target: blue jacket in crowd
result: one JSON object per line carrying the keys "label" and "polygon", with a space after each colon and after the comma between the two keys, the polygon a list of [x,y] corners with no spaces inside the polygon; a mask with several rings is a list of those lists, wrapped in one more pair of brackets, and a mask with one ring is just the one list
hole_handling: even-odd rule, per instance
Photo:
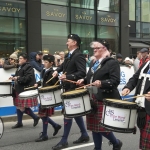
{"label": "blue jacket in crowd", "polygon": [[44,67],[43,63],[42,65],[42,60],[37,61],[36,58],[37,52],[31,52],[29,56],[30,58],[30,62],[31,66],[37,70],[37,71],[41,72]]}

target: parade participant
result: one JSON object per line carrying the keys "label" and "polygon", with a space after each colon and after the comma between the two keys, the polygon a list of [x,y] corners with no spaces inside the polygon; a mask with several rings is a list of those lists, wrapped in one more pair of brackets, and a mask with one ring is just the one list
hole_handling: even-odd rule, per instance
{"label": "parade participant", "polygon": [[[48,140],[47,130],[48,126],[48,123],[52,125],[54,129],[53,137],[54,136],[55,136],[61,128],[61,126],[56,123],[50,118],[48,117],[54,114],[54,108],[50,107],[48,108],[44,108],[42,109],[40,105],[39,107],[39,111],[38,113],[42,120],[43,124],[43,131],[41,133],[39,138],[34,141],[39,142],[40,142]],[[35,87],[42,85],[43,87],[50,86],[54,85],[58,80],[58,78],[55,78],[50,81],[51,82],[46,83],[51,77],[52,79],[52,74],[54,71],[52,67],[53,67],[55,59],[54,56],[50,55],[45,55],[44,57],[43,55],[44,68],[41,73],[41,81],[36,84],[35,83]]]}
{"label": "parade participant", "polygon": [[150,90],[150,61],[147,61],[149,62],[143,64],[137,71],[129,80],[128,82],[123,89],[122,94],[123,96],[127,95],[136,87],[135,95],[137,96],[138,95],[147,94],[147,93],[149,94],[145,96],[147,97],[140,97],[141,101],[143,104],[143,106],[138,109],[137,125],[140,130],[140,139],[139,148],[142,150],[149,150],[150,148],[150,133],[149,135],[150,127],[150,123],[149,125],[150,117],[150,106],[149,95],[150,93],[148,93]]}
{"label": "parade participant", "polygon": [[[86,61],[83,55],[79,50],[79,47],[81,43],[81,40],[79,36],[75,34],[71,34],[69,35],[68,36],[68,40],[66,44],[67,44],[69,52],[65,57],[65,60],[63,64],[59,67],[57,69],[53,74],[53,76],[57,76],[59,72],[67,73],[66,74],[62,74],[59,79],[63,81],[65,79],[76,81],[81,78],[85,77],[86,73]],[[62,138],[58,144],[51,149],[56,150],[62,149],[69,146],[67,141],[68,137],[72,124],[72,118],[64,118],[64,132]],[[89,137],[85,128],[84,122],[82,117],[76,117],[74,118],[77,124],[80,129],[81,133],[81,137],[77,140],[72,143],[77,144],[90,141],[89,140]],[[63,87],[65,91],[72,90],[76,89],[76,85],[72,83],[67,82],[63,82]]]}
{"label": "parade participant", "polygon": [[31,105],[32,104],[37,105],[38,103],[37,99],[28,99],[25,101],[24,99],[24,104],[22,104],[19,100],[18,95],[22,92],[23,92],[25,87],[33,86],[35,83],[36,82],[35,79],[34,71],[32,67],[27,61],[27,54],[25,53],[21,53],[19,56],[19,67],[16,72],[14,77],[11,77],[9,78],[15,81],[15,84],[13,92],[13,98],[14,104],[17,108],[17,116],[18,120],[17,124],[12,127],[14,130],[14,128],[18,128],[23,127],[22,121],[23,113],[25,113],[32,117],[34,120],[33,126],[36,126],[38,123],[40,118],[34,114],[30,107],[26,108],[25,106]]}
{"label": "parade participant", "polygon": [[110,57],[109,48],[109,44],[104,40],[100,41],[95,41],[90,44],[91,48],[93,49],[94,55],[96,58],[96,60],[91,67],[90,67],[86,77],[81,79],[77,81],[77,85],[82,83],[87,84],[93,83],[93,86],[96,86],[98,89],[97,95],[93,93],[91,97],[92,101],[92,105],[94,110],[93,113],[86,115],[87,129],[91,131],[92,131],[93,138],[95,147],[94,150],[102,150],[102,136],[103,136],[109,140],[113,145],[113,150],[121,150],[122,144],[122,143],[118,138],[117,140],[113,133],[106,130],[102,127],[101,127],[99,123],[102,117],[103,107],[103,99],[106,98],[120,99],[120,95],[118,90],[117,89],[118,86],[120,82],[120,70],[119,63],[114,58]]}

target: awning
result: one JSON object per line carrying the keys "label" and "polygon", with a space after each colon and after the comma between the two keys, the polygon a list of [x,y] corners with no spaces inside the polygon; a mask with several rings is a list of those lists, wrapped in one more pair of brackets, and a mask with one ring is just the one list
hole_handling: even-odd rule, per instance
{"label": "awning", "polygon": [[150,46],[150,45],[142,43],[139,43],[131,42],[129,43],[130,47],[135,48],[149,48]]}

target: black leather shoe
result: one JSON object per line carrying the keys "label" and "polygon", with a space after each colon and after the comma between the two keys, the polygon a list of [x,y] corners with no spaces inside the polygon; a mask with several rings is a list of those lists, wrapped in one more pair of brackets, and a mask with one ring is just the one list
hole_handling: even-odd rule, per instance
{"label": "black leather shoe", "polygon": [[48,140],[48,136],[40,135],[40,137],[39,138],[35,140],[35,142],[39,142],[46,141]]}
{"label": "black leather shoe", "polygon": [[83,137],[81,136],[78,140],[74,141],[73,140],[73,144],[76,144],[88,142],[90,140],[89,136],[85,137]]}
{"label": "black leather shoe", "polygon": [[113,146],[113,150],[121,150],[121,148],[123,144],[119,139],[117,139],[119,143],[120,144],[114,145]]}
{"label": "black leather shoe", "polygon": [[55,146],[51,148],[54,150],[60,150],[68,147],[68,142],[64,143],[59,143]]}
{"label": "black leather shoe", "polygon": [[53,136],[55,136],[61,128],[61,126],[59,125],[56,127],[54,127],[54,131]]}
{"label": "black leather shoe", "polygon": [[35,119],[34,120],[33,126],[35,127],[38,123],[40,118],[38,117]]}
{"label": "black leather shoe", "polygon": [[23,127],[23,124],[17,123],[16,125],[12,126],[12,129],[19,128]]}

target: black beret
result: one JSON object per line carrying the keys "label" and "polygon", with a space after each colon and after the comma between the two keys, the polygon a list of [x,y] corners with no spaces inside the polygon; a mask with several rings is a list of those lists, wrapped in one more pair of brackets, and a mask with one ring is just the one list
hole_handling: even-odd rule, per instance
{"label": "black beret", "polygon": [[50,62],[54,62],[55,58],[53,55],[47,54],[49,55],[44,55],[43,58],[43,60],[49,61]]}
{"label": "black beret", "polygon": [[105,40],[100,40],[99,42],[104,46],[108,49],[106,50],[109,50],[109,43]]}
{"label": "black beret", "polygon": [[123,58],[121,54],[119,52],[116,56],[116,58]]}
{"label": "black beret", "polygon": [[148,49],[146,48],[142,48],[140,51],[141,53],[148,52],[149,53]]}
{"label": "black beret", "polygon": [[39,55],[43,55],[43,52],[42,51],[38,51],[37,54]]}
{"label": "black beret", "polygon": [[78,45],[82,44],[81,43],[81,38],[76,34],[69,34],[68,37],[68,39],[71,39],[77,42]]}

